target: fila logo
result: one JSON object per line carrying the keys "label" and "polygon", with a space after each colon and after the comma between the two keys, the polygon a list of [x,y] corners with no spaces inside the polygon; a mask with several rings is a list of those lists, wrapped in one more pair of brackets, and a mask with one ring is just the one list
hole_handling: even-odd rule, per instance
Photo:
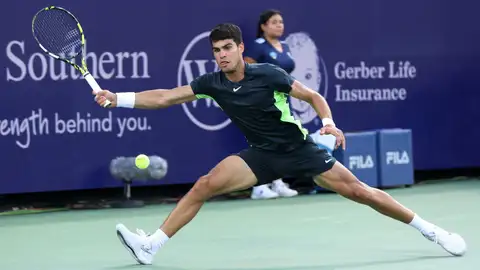
{"label": "fila logo", "polygon": [[242,86],[240,86],[236,88],[233,88],[234,93],[235,92],[239,90]]}
{"label": "fila logo", "polygon": [[408,153],[405,151],[401,152],[397,151],[390,151],[386,152],[386,164],[408,164],[410,163],[410,159]]}
{"label": "fila logo", "polygon": [[370,169],[374,167],[374,164],[372,156],[368,155],[367,156],[363,156],[359,155],[360,156],[350,156],[349,159],[349,166],[350,170],[355,169]]}

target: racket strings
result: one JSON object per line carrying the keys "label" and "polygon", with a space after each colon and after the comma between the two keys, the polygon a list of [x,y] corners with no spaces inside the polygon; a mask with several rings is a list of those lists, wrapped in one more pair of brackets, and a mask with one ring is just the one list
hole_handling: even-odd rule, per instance
{"label": "racket strings", "polygon": [[46,50],[63,58],[69,59],[75,57],[81,51],[82,47],[81,34],[76,21],[71,15],[61,10],[51,9],[53,10],[44,11],[39,13],[36,18],[33,25],[34,33],[39,42]]}

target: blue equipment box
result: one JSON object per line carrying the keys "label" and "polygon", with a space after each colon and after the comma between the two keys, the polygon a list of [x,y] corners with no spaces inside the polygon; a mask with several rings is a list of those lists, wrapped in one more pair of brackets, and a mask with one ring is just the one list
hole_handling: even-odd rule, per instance
{"label": "blue equipment box", "polygon": [[379,163],[378,169],[379,185],[382,187],[391,187],[405,185],[410,185],[414,184],[414,172],[412,146],[412,132],[408,129],[387,129],[378,131],[378,149]]}

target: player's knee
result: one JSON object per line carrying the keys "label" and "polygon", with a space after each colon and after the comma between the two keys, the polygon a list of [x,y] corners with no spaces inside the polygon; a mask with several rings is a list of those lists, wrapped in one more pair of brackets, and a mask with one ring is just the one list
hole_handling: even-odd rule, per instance
{"label": "player's knee", "polygon": [[193,187],[191,191],[192,196],[199,200],[206,200],[212,197],[215,193],[217,189],[215,182],[211,174],[200,177]]}

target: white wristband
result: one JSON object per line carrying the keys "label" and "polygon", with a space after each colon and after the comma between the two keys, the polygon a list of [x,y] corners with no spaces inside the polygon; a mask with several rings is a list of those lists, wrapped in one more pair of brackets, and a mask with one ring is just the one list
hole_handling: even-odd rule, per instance
{"label": "white wristband", "polygon": [[117,107],[130,108],[134,108],[135,104],[135,99],[136,95],[135,92],[125,92],[123,93],[118,93],[116,94],[117,98]]}
{"label": "white wristband", "polygon": [[322,121],[323,126],[330,125],[335,126],[335,124],[333,120],[329,118],[323,118]]}

